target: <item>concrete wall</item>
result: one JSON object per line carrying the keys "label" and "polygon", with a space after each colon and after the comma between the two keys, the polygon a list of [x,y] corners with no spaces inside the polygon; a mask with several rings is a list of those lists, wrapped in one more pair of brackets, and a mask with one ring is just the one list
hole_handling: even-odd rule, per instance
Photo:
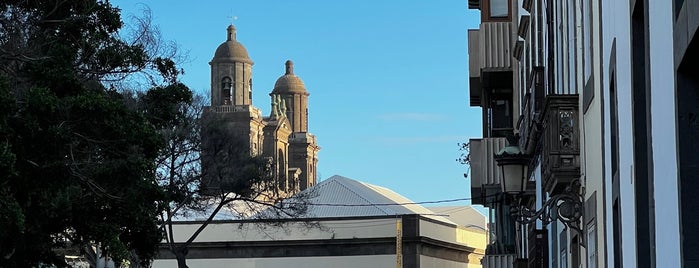
{"label": "concrete wall", "polygon": [[[396,235],[396,219],[366,219],[362,220],[344,220],[323,222],[321,228],[315,227],[307,226],[302,223],[290,223],[284,226],[279,227],[263,224],[228,222],[213,223],[208,226],[200,233],[195,242],[251,241],[284,240],[290,240],[337,239],[366,238],[393,237]],[[173,232],[175,236],[175,241],[186,241],[200,225],[199,223],[193,223],[191,224],[177,224],[173,226]]]}
{"label": "concrete wall", "polygon": [[[603,78],[604,96],[606,100],[610,99],[609,89],[611,82],[610,63],[616,61],[615,71],[617,96],[619,139],[619,158],[620,204],[621,218],[626,219],[631,223],[635,217],[635,205],[634,188],[632,184],[633,178],[633,136],[631,67],[630,12],[628,2],[620,1],[604,1],[602,8],[602,19],[605,23],[603,33],[603,70],[605,74]],[[609,100],[604,103],[605,131],[605,184],[609,187],[605,189],[605,202],[606,216],[605,225],[607,252],[600,252],[607,255],[607,266],[613,266],[616,258],[622,258],[624,267],[636,267],[635,248],[636,241],[635,232],[635,224],[626,224],[622,227],[623,232],[621,236],[622,248],[626,249],[621,256],[614,256],[613,223],[613,202],[611,165],[611,133]],[[611,55],[612,46],[615,41],[615,56]]]}
{"label": "concrete wall", "polygon": [[676,110],[674,89],[675,85],[675,70],[673,48],[673,37],[674,13],[673,4],[669,1],[656,1],[648,0],[649,21],[650,57],[650,70],[652,138],[652,142],[654,173],[655,223],[656,255],[657,265],[665,267],[680,267],[681,262],[680,249],[679,221],[678,184],[676,126]]}
{"label": "concrete wall", "polygon": [[419,223],[420,236],[428,237],[442,241],[447,242],[460,244],[484,250],[487,245],[487,236],[485,232],[481,231],[470,230],[465,228],[449,226],[429,221],[423,220]]}
{"label": "concrete wall", "polygon": [[[227,268],[231,267],[242,268],[259,268],[264,267],[269,268],[273,267],[296,268],[328,268],[326,267],[341,268],[370,267],[395,267],[396,259],[396,255],[373,255],[369,256],[349,256],[327,257],[306,257],[284,258],[266,258],[232,259],[206,259],[188,260],[187,263],[190,268]],[[156,260],[153,265],[153,268],[166,268],[177,267],[177,260]],[[450,267],[448,266],[420,266],[423,267]],[[450,266],[453,267],[465,267],[463,266]]]}
{"label": "concrete wall", "polygon": [[[278,267],[293,268],[328,268],[326,267],[341,268],[372,267],[395,267],[396,263],[396,255],[373,255],[371,256],[356,256],[322,257],[290,258],[267,258],[245,259],[210,259],[188,260],[187,263],[190,268],[227,268],[231,267],[242,268]],[[481,267],[480,263],[465,264],[460,262],[455,262],[427,256],[420,256],[420,268],[474,268]],[[177,266],[176,260],[158,260],[153,264],[153,268],[168,268]]]}
{"label": "concrete wall", "polygon": [[[424,256],[420,256],[419,267],[422,268],[479,268],[483,266],[477,261],[467,264],[460,262],[451,261],[422,255]],[[353,266],[356,267],[393,267],[386,264],[386,266]]]}
{"label": "concrete wall", "polygon": [[[679,230],[676,123],[676,114],[673,51],[673,5],[671,1],[654,1],[650,0],[647,7],[648,29],[649,66],[647,75],[650,82],[652,155],[655,219],[655,261],[657,267],[680,267],[680,240]],[[613,266],[615,259],[620,257],[624,267],[633,267],[637,266],[636,216],[635,210],[637,198],[634,191],[636,176],[634,172],[634,148],[632,70],[632,62],[631,47],[631,15],[628,1],[602,1],[603,45],[604,97],[609,100],[610,68],[615,65],[616,86],[618,97],[619,147],[619,190],[621,205],[621,256],[615,256],[613,246],[612,195],[612,181],[610,151],[610,111],[608,101],[605,102],[604,117],[606,121],[605,126],[605,182],[608,186],[606,190],[606,222],[607,266]],[[612,53],[613,44],[615,44],[616,54]]]}
{"label": "concrete wall", "polygon": [[[393,267],[396,262],[397,223],[402,217],[402,260],[406,267],[414,267],[419,264],[423,267],[473,267],[480,264],[486,245],[487,234],[483,231],[464,228],[415,215],[407,215],[399,218],[389,217],[374,217],[355,219],[330,219],[317,222],[312,226],[299,222],[290,222],[280,226],[248,222],[227,221],[213,222],[202,231],[189,249],[188,263],[190,267],[372,267]],[[185,241],[201,225],[197,221],[173,225],[175,241]],[[155,261],[154,267],[173,267],[176,263],[174,256],[163,246],[160,253],[161,259]]]}
{"label": "concrete wall", "polygon": [[[587,227],[595,226],[596,234],[594,241],[584,241],[588,244],[593,243],[593,245],[581,250],[580,260],[583,267],[590,266],[588,256],[594,253],[596,260],[594,267],[605,267],[605,253],[604,216],[605,177],[604,169],[607,165],[603,163],[605,155],[603,135],[609,135],[604,131],[603,124],[608,124],[608,120],[603,120],[604,103],[610,98],[604,96],[603,86],[604,72],[601,62],[601,31],[599,7],[599,1],[589,0],[589,6],[576,9],[579,17],[577,21],[584,27],[589,27],[589,40],[584,40],[584,30],[579,27],[577,33],[579,42],[577,50],[579,54],[577,77],[579,88],[593,87],[592,91],[594,96],[586,112],[583,116],[583,135],[582,166],[581,170],[585,188],[584,196],[587,212],[583,226],[583,237],[587,240],[592,240],[587,237]],[[591,77],[586,77],[584,73],[584,61],[591,61]],[[587,99],[583,95],[590,92],[581,89],[580,112],[583,113],[585,106],[583,100]],[[585,12],[590,12],[589,22],[585,26],[583,16],[588,16]],[[577,5],[588,4],[587,1],[577,1]],[[585,46],[591,46],[591,50],[585,51]],[[584,51],[592,54],[584,56]],[[587,252],[594,248],[596,252]]]}

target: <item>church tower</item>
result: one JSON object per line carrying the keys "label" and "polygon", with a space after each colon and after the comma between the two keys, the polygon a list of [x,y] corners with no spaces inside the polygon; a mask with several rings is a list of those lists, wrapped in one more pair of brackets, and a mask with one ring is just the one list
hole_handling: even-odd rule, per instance
{"label": "church tower", "polygon": [[285,74],[279,78],[276,82],[272,92],[270,95],[279,95],[286,101],[287,107],[286,113],[292,125],[292,132],[308,132],[308,99],[309,93],[307,92],[304,84],[300,78],[294,74],[294,66],[292,60],[287,60],[285,64]]}
{"label": "church tower", "polygon": [[236,28],[231,24],[227,29],[227,40],[218,47],[213,58],[210,63],[211,69],[211,105],[231,105],[235,106],[252,105],[252,68],[253,62],[250,58],[247,51],[243,45],[236,40]]}
{"label": "church tower", "polygon": [[294,63],[288,59],[285,64],[285,74],[278,79],[270,95],[273,96],[280,96],[286,104],[286,115],[291,125],[292,132],[289,138],[289,167],[300,169],[299,181],[301,191],[316,184],[317,180],[317,175],[316,171],[317,163],[317,154],[320,148],[317,144],[315,136],[308,132],[308,93],[302,80],[298,76],[294,74]]}
{"label": "church tower", "polygon": [[204,108],[202,115],[202,144],[201,163],[204,175],[201,184],[202,194],[218,194],[232,190],[231,186],[240,185],[238,173],[236,162],[241,156],[256,155],[266,157],[274,167],[273,171],[276,189],[289,196],[316,184],[317,178],[317,154],[320,148],[317,144],[315,136],[308,132],[308,93],[302,80],[294,74],[293,62],[287,61],[285,67],[285,74],[277,80],[271,93],[271,114],[267,117],[263,117],[261,111],[252,104],[252,61],[245,47],[237,41],[236,28],[231,24],[227,29],[226,41],[218,46],[210,63],[211,71],[211,105]]}
{"label": "church tower", "polygon": [[259,109],[252,106],[252,62],[245,47],[236,40],[236,28],[231,24],[227,29],[227,40],[218,46],[210,63],[211,69],[211,106],[204,107],[202,118],[202,168],[205,174],[202,183],[202,191],[212,193],[221,192],[221,185],[233,183],[229,181],[232,177],[229,173],[235,163],[227,163],[233,154],[244,154],[259,155],[263,153],[264,129],[266,123]]}

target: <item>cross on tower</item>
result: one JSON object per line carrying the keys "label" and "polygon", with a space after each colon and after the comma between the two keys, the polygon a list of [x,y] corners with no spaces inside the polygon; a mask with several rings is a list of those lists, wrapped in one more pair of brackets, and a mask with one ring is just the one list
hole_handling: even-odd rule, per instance
{"label": "cross on tower", "polygon": [[[227,19],[228,17],[231,21],[231,23],[229,24],[233,25],[233,22],[239,18],[236,16],[230,15],[232,16],[227,16]],[[231,13],[232,15],[232,12]]]}

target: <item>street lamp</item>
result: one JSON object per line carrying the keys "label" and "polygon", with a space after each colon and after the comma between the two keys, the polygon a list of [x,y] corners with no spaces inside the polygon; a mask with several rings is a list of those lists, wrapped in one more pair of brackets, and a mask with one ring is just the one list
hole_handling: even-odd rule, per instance
{"label": "street lamp", "polygon": [[517,194],[523,193],[526,189],[528,178],[529,155],[522,152],[518,144],[519,136],[517,133],[516,135],[508,137],[508,145],[500,150],[494,157],[501,172],[501,182],[502,191],[506,193]]}
{"label": "street lamp", "polygon": [[539,220],[545,225],[560,220],[565,226],[574,230],[581,234],[581,245],[584,246],[584,236],[578,225],[584,213],[583,202],[583,197],[579,192],[581,185],[579,179],[574,180],[567,186],[563,192],[551,196],[544,202],[539,210],[532,209],[525,203],[525,195],[528,179],[528,169],[530,160],[530,156],[521,151],[518,145],[519,135],[508,137],[508,145],[500,150],[494,157],[499,167],[502,176],[501,183],[502,191],[512,196],[514,202],[511,211],[512,216],[517,222],[526,224],[535,222]]}

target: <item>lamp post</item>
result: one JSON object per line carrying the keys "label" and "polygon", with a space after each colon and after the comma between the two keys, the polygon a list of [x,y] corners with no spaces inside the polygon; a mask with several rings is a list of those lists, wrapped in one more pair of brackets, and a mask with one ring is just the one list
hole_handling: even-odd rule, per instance
{"label": "lamp post", "polygon": [[501,186],[503,192],[513,194],[520,194],[525,191],[528,179],[528,169],[530,156],[521,151],[518,144],[519,136],[517,134],[508,138],[508,145],[500,150],[494,157],[501,172]]}
{"label": "lamp post", "polygon": [[583,231],[577,226],[584,214],[583,199],[579,191],[581,185],[579,179],[574,180],[565,189],[562,193],[556,194],[551,196],[544,202],[539,210],[532,209],[523,202],[528,180],[528,171],[530,156],[519,149],[518,143],[519,135],[508,137],[508,145],[495,154],[494,158],[500,168],[501,176],[501,186],[503,192],[513,197],[514,204],[511,210],[511,214],[516,221],[520,223],[532,223],[540,220],[544,225],[559,220],[567,227],[577,231],[581,236],[581,245],[585,247]]}

